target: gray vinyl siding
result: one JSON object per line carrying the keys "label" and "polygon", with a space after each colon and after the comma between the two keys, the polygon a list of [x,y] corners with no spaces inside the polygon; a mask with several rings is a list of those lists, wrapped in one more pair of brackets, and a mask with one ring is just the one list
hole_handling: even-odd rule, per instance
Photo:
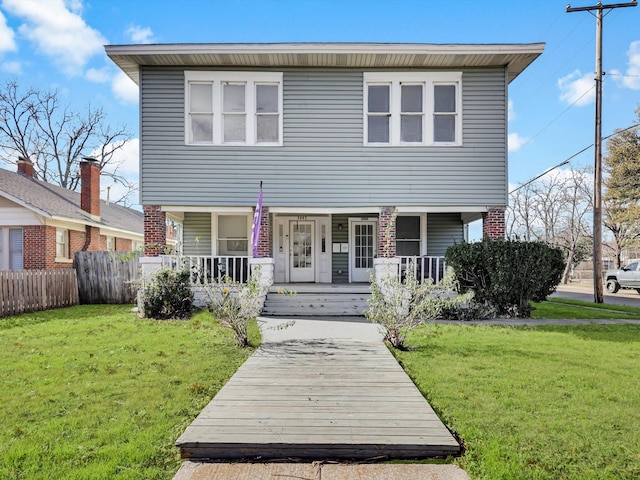
{"label": "gray vinyl siding", "polygon": [[504,68],[463,70],[462,90],[463,106],[463,145],[458,147],[429,146],[389,147],[363,145],[363,70],[337,69],[283,69],[283,146],[193,146],[184,144],[184,73],[182,69],[165,67],[141,67],[142,102],[141,107],[141,200],[143,204],[186,206],[249,206],[255,203],[259,182],[264,181],[264,204],[269,206],[334,207],[395,205],[462,206],[506,205],[507,185],[506,146],[506,78]]}
{"label": "gray vinyl siding", "polygon": [[183,245],[183,253],[186,255],[211,255],[212,251],[211,220],[211,214],[207,212],[204,213],[186,212],[184,216]]}
{"label": "gray vinyl siding", "polygon": [[[332,283],[349,283],[349,276],[348,253],[332,253]],[[331,223],[332,237],[332,243],[348,243],[348,215],[333,215]],[[337,228],[340,224],[344,227],[341,229]]]}
{"label": "gray vinyl siding", "polygon": [[444,256],[448,247],[464,241],[464,228],[460,213],[429,213],[427,216],[427,255],[432,256]]}

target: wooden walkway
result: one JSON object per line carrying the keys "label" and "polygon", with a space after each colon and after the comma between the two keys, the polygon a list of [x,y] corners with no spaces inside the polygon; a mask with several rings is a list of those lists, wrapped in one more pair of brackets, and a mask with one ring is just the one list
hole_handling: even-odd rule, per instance
{"label": "wooden walkway", "polygon": [[400,460],[459,454],[459,445],[387,349],[383,343],[325,339],[321,340],[298,340],[264,343],[241,367],[175,443],[181,450],[182,458],[220,460],[255,459],[291,459],[318,460],[327,459],[360,460],[394,458]]}

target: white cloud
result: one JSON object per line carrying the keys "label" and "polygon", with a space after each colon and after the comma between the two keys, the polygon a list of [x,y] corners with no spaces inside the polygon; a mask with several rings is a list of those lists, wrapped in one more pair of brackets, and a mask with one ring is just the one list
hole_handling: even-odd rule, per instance
{"label": "white cloud", "polygon": [[145,28],[137,25],[131,25],[126,31],[126,33],[131,39],[133,43],[147,44],[152,43],[154,40],[152,29],[148,27]]}
{"label": "white cloud", "polygon": [[593,103],[595,96],[595,88],[594,73],[589,73],[583,74],[578,70],[575,71],[561,78],[557,81],[557,85],[560,90],[560,101],[566,101],[569,105],[585,106]]}
{"label": "white cloud", "polygon": [[139,100],[139,93],[138,86],[123,72],[118,72],[112,81],[112,91],[116,97],[127,103],[137,103]]}
{"label": "white cloud", "polygon": [[47,0],[45,9],[41,0],[3,0],[3,7],[26,22],[18,28],[20,34],[35,44],[36,48],[49,57],[66,73],[70,75],[77,75],[81,73],[84,66],[91,57],[101,52],[104,44],[108,42],[98,31],[88,26],[79,15],[82,5],[79,0],[73,0],[66,3],[62,0]]}
{"label": "white cloud", "polygon": [[118,165],[118,173],[128,178],[137,179],[139,172],[139,140],[137,137],[126,142],[122,148],[116,151],[113,158],[114,164]]}
{"label": "white cloud", "polygon": [[[115,152],[110,163],[105,166],[105,172],[114,173],[115,170],[118,175],[125,177],[136,190],[139,186],[139,139],[135,138],[126,142],[123,147]],[[117,201],[129,193],[129,188],[114,182],[106,176],[102,176],[101,197],[107,199],[107,187],[110,201]],[[138,198],[135,194],[133,198],[129,198],[129,202],[137,202]],[[93,152],[92,155],[97,155],[99,152]]]}
{"label": "white cloud", "polygon": [[108,82],[111,78],[111,74],[110,70],[106,68],[100,69],[91,68],[86,71],[85,78],[88,80],[97,83],[103,83]]}
{"label": "white cloud", "polygon": [[613,77],[617,79],[621,79],[617,82],[624,87],[634,90],[640,90],[640,41],[635,41],[631,43],[627,53],[628,59],[628,67],[623,77]]}
{"label": "white cloud", "polygon": [[1,69],[5,72],[14,75],[19,75],[23,73],[22,67],[22,63],[18,61],[8,61],[10,62],[6,62],[2,63]]}
{"label": "white cloud", "polygon": [[524,145],[529,142],[530,139],[526,137],[522,137],[517,133],[510,133],[508,136],[508,152],[515,152],[519,150]]}
{"label": "white cloud", "polygon": [[0,53],[8,51],[15,51],[17,48],[14,37],[14,33],[12,29],[7,25],[5,16],[0,11]]}
{"label": "white cloud", "polygon": [[511,121],[516,119],[516,115],[513,107],[513,103],[512,100],[508,100],[508,121]]}

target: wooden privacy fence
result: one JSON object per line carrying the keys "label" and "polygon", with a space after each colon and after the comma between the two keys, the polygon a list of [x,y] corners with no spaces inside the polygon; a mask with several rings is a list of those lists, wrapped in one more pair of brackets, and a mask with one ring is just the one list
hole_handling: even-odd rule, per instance
{"label": "wooden privacy fence", "polygon": [[130,252],[76,252],[75,257],[75,266],[77,274],[79,296],[81,304],[119,304],[136,303],[136,289],[132,283],[140,277],[139,253]]}
{"label": "wooden privacy fence", "polygon": [[70,268],[62,270],[16,270],[0,271],[0,317],[75,305],[79,303],[76,272]]}

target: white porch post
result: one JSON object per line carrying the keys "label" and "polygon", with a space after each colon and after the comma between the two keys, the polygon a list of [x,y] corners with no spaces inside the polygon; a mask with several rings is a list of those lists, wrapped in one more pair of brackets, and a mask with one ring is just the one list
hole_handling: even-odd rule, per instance
{"label": "white porch post", "polygon": [[251,275],[259,275],[259,287],[267,289],[274,283],[274,258],[249,258],[249,263]]}
{"label": "white porch post", "polygon": [[373,262],[374,268],[374,273],[375,279],[378,284],[382,284],[384,280],[390,276],[399,276],[400,258],[396,257],[390,258],[374,258]]}
{"label": "white porch post", "polygon": [[138,289],[137,295],[137,299],[138,317],[143,318],[144,316],[144,312],[142,300],[142,291],[144,283],[149,276],[158,270],[162,267],[162,261],[163,261],[161,256],[152,256],[146,257],[140,257],[139,261],[141,269],[142,283]]}

